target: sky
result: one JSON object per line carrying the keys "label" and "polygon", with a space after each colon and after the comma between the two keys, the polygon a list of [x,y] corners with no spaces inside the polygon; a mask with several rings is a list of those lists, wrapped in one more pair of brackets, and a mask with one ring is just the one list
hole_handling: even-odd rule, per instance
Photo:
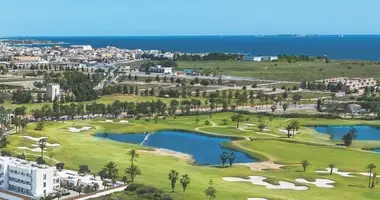
{"label": "sky", "polygon": [[189,0],[1,0],[0,7],[0,37],[19,36],[157,36],[180,35],[255,35],[260,34],[264,35],[281,34],[380,34],[380,29],[378,25],[380,1],[375,0],[317,0]]}

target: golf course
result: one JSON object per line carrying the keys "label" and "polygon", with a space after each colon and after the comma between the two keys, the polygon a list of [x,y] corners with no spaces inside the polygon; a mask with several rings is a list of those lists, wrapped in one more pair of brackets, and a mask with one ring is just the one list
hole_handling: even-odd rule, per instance
{"label": "golf course", "polygon": [[[48,146],[44,150],[44,157],[47,163],[53,165],[58,162],[66,163],[64,168],[78,170],[79,165],[88,165],[92,173],[98,173],[108,161],[116,162],[120,177],[124,176],[125,169],[131,164],[127,152],[132,149],[136,149],[139,155],[134,164],[140,167],[142,173],[135,178],[135,182],[154,186],[169,194],[175,199],[186,199],[197,200],[205,199],[205,191],[211,177],[214,183],[213,187],[217,190],[216,199],[231,200],[246,200],[250,198],[260,198],[272,200],[311,199],[345,199],[349,200],[366,199],[380,199],[380,188],[375,186],[369,189],[369,177],[360,173],[368,173],[367,165],[371,163],[380,166],[380,156],[376,153],[366,149],[380,147],[380,141],[372,140],[353,140],[350,147],[343,146],[341,140],[331,141],[329,135],[320,133],[312,128],[316,125],[377,125],[379,121],[321,119],[307,118],[290,118],[272,117],[256,114],[244,114],[237,128],[237,121],[232,119],[236,113],[226,112],[209,115],[168,117],[155,119],[131,119],[123,120],[119,119],[107,120],[102,119],[63,121],[45,121],[43,131],[35,130],[36,123],[29,123],[25,132],[13,134],[9,137],[10,144],[4,149],[12,153],[19,154],[25,152],[28,159],[34,160],[41,154],[35,149],[27,149],[33,146],[33,138],[47,137]],[[230,142],[222,142],[222,148],[227,152],[234,151],[245,155],[251,158],[254,162],[241,164],[233,163],[231,167],[228,162],[224,167],[220,164],[207,165],[199,164],[183,152],[166,151],[161,149],[156,150],[148,145],[142,145],[135,143],[120,142],[110,139],[107,135],[122,134],[143,133],[147,132],[153,135],[157,132],[169,130],[179,131],[183,134],[191,133],[222,138],[229,138]],[[178,171],[180,176],[186,174],[190,177],[190,183],[184,193],[181,184],[177,183],[175,191],[171,193],[171,186],[167,176],[171,169]],[[288,124],[296,120],[300,126],[288,137],[286,128]],[[179,141],[168,138],[164,142],[169,143]],[[321,184],[323,180],[331,183],[327,185]],[[257,182],[258,177],[264,177],[260,183]],[[330,168],[334,167],[334,173],[330,173]],[[304,170],[301,161],[306,165]],[[207,147],[202,150],[206,153]]]}

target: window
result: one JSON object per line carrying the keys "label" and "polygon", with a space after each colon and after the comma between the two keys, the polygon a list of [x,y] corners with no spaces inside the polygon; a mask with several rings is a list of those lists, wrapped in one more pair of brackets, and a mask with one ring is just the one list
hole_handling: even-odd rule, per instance
{"label": "window", "polygon": [[46,182],[44,182],[43,185],[43,187],[46,187]]}
{"label": "window", "polygon": [[43,180],[46,180],[46,174],[43,175]]}

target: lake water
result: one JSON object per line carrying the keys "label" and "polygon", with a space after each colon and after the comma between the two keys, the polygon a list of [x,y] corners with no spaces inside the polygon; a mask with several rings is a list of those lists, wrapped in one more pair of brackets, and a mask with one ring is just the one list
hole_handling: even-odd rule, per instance
{"label": "lake water", "polygon": [[[236,157],[234,163],[247,163],[254,162],[255,159],[241,152],[229,150],[219,145],[222,143],[232,141],[228,138],[216,137],[212,137],[193,133],[189,132],[173,131],[160,131],[150,135],[146,141],[144,142],[144,146],[148,146],[158,148],[162,148],[184,153],[192,155],[196,163],[200,165],[214,165],[221,164],[220,156],[223,151],[230,152],[234,152]],[[146,135],[144,134],[108,134],[107,138],[115,141],[133,143],[137,144],[141,144],[144,139]],[[105,137],[105,134],[99,133],[94,136],[99,137]]]}
{"label": "lake water", "polygon": [[331,134],[333,136],[332,139],[337,140],[341,140],[344,135],[348,133],[351,128],[355,128],[357,130],[356,137],[357,135],[356,140],[380,140],[380,127],[364,125],[358,125],[354,126],[316,126],[311,128],[313,128],[317,131],[321,133],[327,134]]}

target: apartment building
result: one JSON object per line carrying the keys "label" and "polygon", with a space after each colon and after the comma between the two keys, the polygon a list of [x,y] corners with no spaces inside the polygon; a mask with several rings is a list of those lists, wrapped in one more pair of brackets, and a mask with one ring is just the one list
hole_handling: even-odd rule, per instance
{"label": "apartment building", "polygon": [[348,90],[353,90],[357,89],[358,90],[363,89],[367,87],[373,87],[377,85],[377,81],[375,79],[371,78],[354,78],[350,79],[346,77],[337,77],[335,78],[325,79],[317,81],[318,82],[325,83],[326,85],[331,84],[337,84],[341,82],[347,91]]}
{"label": "apartment building", "polygon": [[60,86],[57,84],[48,84],[46,88],[47,96],[49,100],[54,101],[55,98],[59,99],[60,97]]}
{"label": "apartment building", "polygon": [[[31,162],[11,157],[6,157],[0,156],[0,189],[18,194],[20,194],[34,198],[36,198],[50,194],[60,187],[60,178],[55,167],[51,167],[46,165],[40,165],[34,162]],[[5,194],[0,191],[0,198]]]}

